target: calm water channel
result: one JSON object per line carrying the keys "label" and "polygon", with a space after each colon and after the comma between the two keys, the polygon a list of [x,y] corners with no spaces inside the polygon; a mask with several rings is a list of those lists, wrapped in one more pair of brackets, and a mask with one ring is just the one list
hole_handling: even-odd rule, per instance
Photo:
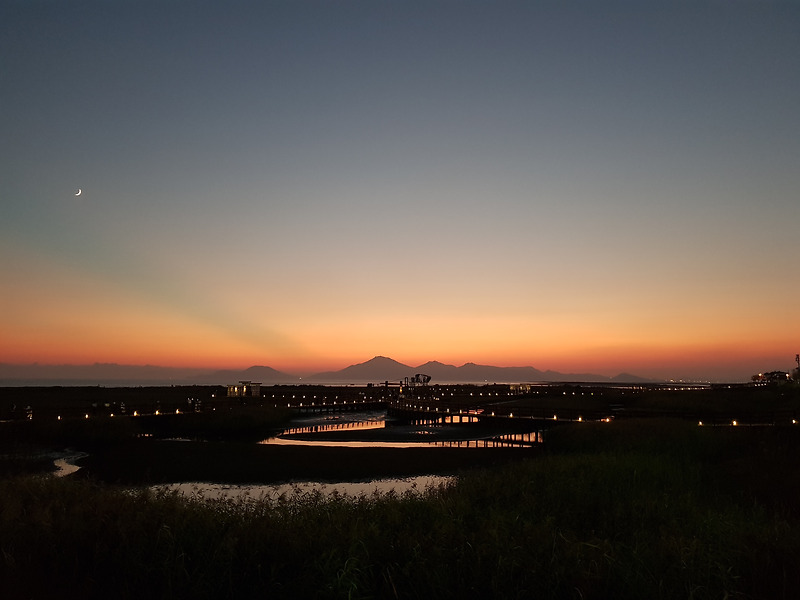
{"label": "calm water channel", "polygon": [[[493,448],[513,446],[532,447],[542,442],[542,431],[509,431],[497,426],[490,427],[475,423],[461,423],[452,418],[406,421],[388,418],[386,410],[307,415],[296,417],[281,434],[261,441],[260,444],[283,444],[327,446],[403,448],[425,446],[473,448]],[[426,475],[399,479],[395,478],[353,482],[326,482],[308,481],[263,485],[236,485],[201,482],[177,483],[158,486],[153,488],[175,490],[188,497],[213,499],[243,497],[257,499],[275,500],[283,496],[288,498],[309,493],[337,494],[355,497],[377,493],[394,493],[421,492],[428,488],[448,484],[454,480],[452,476]],[[71,474],[79,468],[73,463],[84,454],[65,453],[54,458],[59,477]]]}
{"label": "calm water channel", "polygon": [[[370,411],[346,412],[332,414],[312,414],[295,418],[280,435],[263,440],[261,444],[404,448],[421,446],[490,448],[514,446],[534,446],[542,442],[542,433],[538,431],[509,431],[472,424],[453,423],[449,418],[442,422],[431,420],[422,420],[411,423],[390,419],[385,411]],[[427,475],[400,479],[396,478],[354,482],[296,482],[273,485],[231,485],[207,483],[180,483],[162,487],[178,491],[188,497],[205,498],[234,498],[242,496],[255,499],[275,499],[310,493],[337,494],[355,497],[377,493],[393,493],[421,492],[431,487],[446,485],[454,480],[453,476]]]}
{"label": "calm water channel", "polygon": [[508,430],[500,426],[485,426],[478,423],[456,423],[457,417],[443,416],[443,419],[422,419],[411,422],[387,418],[387,411],[378,411],[359,411],[330,414],[313,414],[295,418],[283,432],[277,436],[263,440],[261,444],[282,444],[360,447],[386,447],[399,448],[423,445],[447,447],[464,447],[489,448],[515,446],[533,446],[542,442],[542,432],[534,429],[532,424],[531,430]]}

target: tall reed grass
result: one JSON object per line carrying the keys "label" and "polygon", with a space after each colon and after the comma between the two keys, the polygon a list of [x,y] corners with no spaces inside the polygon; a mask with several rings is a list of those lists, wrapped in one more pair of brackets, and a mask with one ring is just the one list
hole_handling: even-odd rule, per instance
{"label": "tall reed grass", "polygon": [[[545,455],[496,469],[467,472],[454,484],[415,494],[350,497],[312,493],[270,501],[255,498],[187,500],[175,493],[120,489],[47,477],[16,477],[0,480],[0,578],[7,598],[91,597],[228,598],[739,598],[800,598],[800,542],[797,511],[789,503],[772,503],[753,477],[770,457],[798,447],[797,436],[752,432],[690,428],[679,422],[644,422],[596,426],[588,424],[554,430]],[[796,477],[790,463],[767,467],[790,484]]]}

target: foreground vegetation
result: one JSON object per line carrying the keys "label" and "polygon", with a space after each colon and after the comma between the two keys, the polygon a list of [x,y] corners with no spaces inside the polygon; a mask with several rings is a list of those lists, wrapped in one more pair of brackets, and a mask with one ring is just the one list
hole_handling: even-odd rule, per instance
{"label": "foreground vegetation", "polygon": [[800,482],[789,459],[800,449],[800,431],[796,428],[709,428],[676,421],[650,419],[561,426],[550,433],[546,453],[494,469],[464,472],[456,484],[417,494],[348,498],[308,494],[273,502],[253,500],[187,500],[173,493],[144,490],[132,492],[84,481],[38,476],[8,476],[0,481],[0,581],[6,598],[90,597],[231,598],[418,598],[498,597],[507,598],[800,598],[800,525],[795,504]]}

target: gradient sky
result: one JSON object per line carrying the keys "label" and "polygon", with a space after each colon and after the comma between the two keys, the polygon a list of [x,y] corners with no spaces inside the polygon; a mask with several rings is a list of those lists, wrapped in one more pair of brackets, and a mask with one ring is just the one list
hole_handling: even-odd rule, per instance
{"label": "gradient sky", "polygon": [[0,363],[110,363],[243,368],[258,363],[294,373],[339,368],[382,354],[415,366],[431,359],[615,375],[622,370],[657,378],[743,380],[759,370],[790,369],[800,348],[800,5],[796,2],[469,2],[368,1],[363,2],[3,1],[0,8]]}

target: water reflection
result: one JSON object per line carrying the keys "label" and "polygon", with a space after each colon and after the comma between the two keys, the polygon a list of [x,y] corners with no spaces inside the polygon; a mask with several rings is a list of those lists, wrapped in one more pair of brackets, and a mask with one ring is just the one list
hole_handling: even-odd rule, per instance
{"label": "water reflection", "polygon": [[339,494],[355,498],[393,492],[397,494],[414,493],[421,493],[429,489],[453,483],[456,478],[451,476],[428,475],[399,479],[385,479],[357,482],[299,482],[264,485],[239,485],[196,482],[170,484],[163,486],[153,486],[154,490],[165,489],[178,492],[188,498],[199,499],[227,499],[248,498],[256,500],[277,500],[282,496],[288,499],[307,494],[321,493],[325,495]]}
{"label": "water reflection", "polygon": [[379,429],[385,428],[386,424],[386,420],[371,420],[353,421],[336,417],[328,417],[326,423],[307,425],[299,425],[295,427],[291,427],[283,431],[281,435],[284,436],[300,434],[318,433],[323,432],[348,430],[353,431]]}
{"label": "water reflection", "polygon": [[56,469],[54,475],[58,477],[65,477],[79,470],[81,468],[74,463],[81,458],[88,456],[88,454],[81,452],[69,452],[64,454],[58,453],[54,459],[54,465]]}
{"label": "water reflection", "polygon": [[542,443],[542,432],[538,432],[516,433],[506,434],[489,438],[484,438],[460,440],[455,440],[430,442],[431,445],[446,447],[454,447],[465,448],[469,447],[480,448],[489,448],[532,445]]}
{"label": "water reflection", "polygon": [[456,448],[491,448],[515,446],[520,447],[533,446],[543,442],[541,431],[510,431],[504,427],[487,425],[474,421],[444,418],[407,420],[403,421],[388,419],[386,411],[378,412],[357,412],[323,416],[306,416],[293,420],[290,426],[277,436],[263,440],[261,444],[324,446],[407,448],[421,445]]}

